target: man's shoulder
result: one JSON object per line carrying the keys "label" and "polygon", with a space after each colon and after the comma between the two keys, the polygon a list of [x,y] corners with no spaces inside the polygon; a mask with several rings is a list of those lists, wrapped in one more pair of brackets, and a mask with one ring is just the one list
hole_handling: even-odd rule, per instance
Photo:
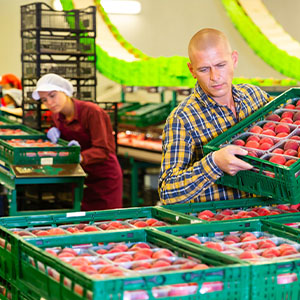
{"label": "man's shoulder", "polygon": [[244,93],[252,93],[257,91],[262,92],[264,91],[259,87],[251,84],[242,83],[240,84],[236,84],[232,86],[238,91]]}
{"label": "man's shoulder", "polygon": [[190,96],[185,99],[176,106],[172,112],[173,117],[174,116],[178,116],[187,113],[185,112],[190,112],[193,107],[195,106],[196,102],[195,98],[193,94],[190,95]]}

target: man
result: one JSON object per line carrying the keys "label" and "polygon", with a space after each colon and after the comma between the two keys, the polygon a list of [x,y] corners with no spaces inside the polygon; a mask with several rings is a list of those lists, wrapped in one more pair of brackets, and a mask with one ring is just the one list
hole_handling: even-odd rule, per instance
{"label": "man", "polygon": [[237,85],[232,85],[234,70],[238,62],[238,52],[232,51],[226,36],[218,30],[207,28],[201,30],[194,35],[190,41],[188,48],[189,60],[188,67],[192,75],[197,81],[193,93],[176,108],[172,111],[166,122],[163,134],[163,144],[162,161],[159,182],[159,193],[162,204],[169,204],[191,202],[200,202],[222,200],[229,200],[248,197],[250,195],[238,190],[215,184],[216,180],[226,173],[233,175],[242,170],[252,169],[251,165],[236,157],[236,155],[246,155],[247,151],[237,146],[230,145],[207,155],[203,156],[203,146],[217,136],[248,116],[272,99],[269,95],[257,87],[245,84]]}

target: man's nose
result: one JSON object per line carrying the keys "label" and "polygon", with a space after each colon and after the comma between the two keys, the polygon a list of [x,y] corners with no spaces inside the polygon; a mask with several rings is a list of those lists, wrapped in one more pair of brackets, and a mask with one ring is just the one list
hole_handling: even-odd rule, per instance
{"label": "man's nose", "polygon": [[214,81],[218,79],[219,77],[219,71],[215,68],[211,68],[210,73],[210,79]]}

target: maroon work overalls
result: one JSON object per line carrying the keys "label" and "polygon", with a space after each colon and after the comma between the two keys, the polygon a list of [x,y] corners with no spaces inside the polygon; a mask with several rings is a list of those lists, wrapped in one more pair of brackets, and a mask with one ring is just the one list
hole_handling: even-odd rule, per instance
{"label": "maroon work overalls", "polygon": [[[108,159],[100,163],[93,164],[82,166],[87,175],[84,183],[86,185],[81,206],[81,210],[87,211],[94,210],[98,210],[120,208],[122,207],[122,200],[123,182],[122,171],[115,153],[110,153]],[[74,132],[67,128],[64,123],[60,123],[59,129],[61,132],[61,138],[69,141],[74,140],[78,141],[81,146],[81,151],[82,151],[91,147],[91,142],[89,134],[81,127],[79,131]],[[80,119],[80,111],[79,113],[79,121]]]}

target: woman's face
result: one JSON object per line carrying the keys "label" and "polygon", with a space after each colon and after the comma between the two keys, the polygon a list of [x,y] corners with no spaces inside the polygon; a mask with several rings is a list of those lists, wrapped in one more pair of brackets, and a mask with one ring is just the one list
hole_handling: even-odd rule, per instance
{"label": "woman's face", "polygon": [[56,113],[60,113],[63,109],[64,108],[67,101],[67,97],[65,93],[58,91],[51,91],[49,92],[38,92],[41,100],[42,102],[51,112]]}

